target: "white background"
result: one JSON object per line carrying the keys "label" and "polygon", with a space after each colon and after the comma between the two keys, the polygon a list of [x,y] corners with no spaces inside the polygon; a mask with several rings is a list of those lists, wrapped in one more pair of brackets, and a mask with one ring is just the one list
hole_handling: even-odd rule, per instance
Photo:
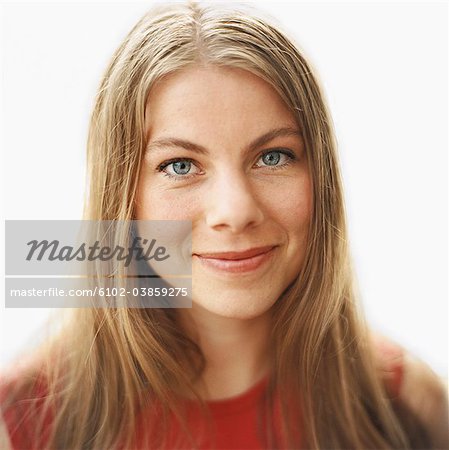
{"label": "white background", "polygon": [[[339,145],[346,196],[351,244],[365,310],[372,326],[392,338],[429,363],[437,373],[447,378],[448,342],[448,221],[447,160],[448,138],[448,7],[446,2],[357,2],[252,2],[272,14],[294,37],[318,72],[331,109]],[[71,3],[8,3],[2,7],[2,151],[5,219],[80,219],[84,192],[85,148],[89,116],[100,78],[114,50],[151,3]],[[19,350],[37,342],[36,331],[48,315],[48,310],[4,309],[2,304],[0,366],[7,366]]]}

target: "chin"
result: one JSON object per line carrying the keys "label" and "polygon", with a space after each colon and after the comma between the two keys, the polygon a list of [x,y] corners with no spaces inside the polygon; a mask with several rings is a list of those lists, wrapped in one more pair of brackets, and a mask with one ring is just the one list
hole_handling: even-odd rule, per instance
{"label": "chin", "polygon": [[205,297],[198,295],[197,296],[194,291],[192,305],[194,309],[199,309],[219,317],[237,319],[243,320],[252,319],[263,315],[269,311],[275,302],[277,297],[269,297],[261,295],[256,296],[252,295],[248,295],[248,291],[244,294],[224,295],[208,295]]}

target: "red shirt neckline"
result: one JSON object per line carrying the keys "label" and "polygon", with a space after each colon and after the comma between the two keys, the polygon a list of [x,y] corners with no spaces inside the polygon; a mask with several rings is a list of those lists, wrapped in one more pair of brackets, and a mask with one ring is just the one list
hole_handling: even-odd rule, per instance
{"label": "red shirt neckline", "polygon": [[[267,386],[269,377],[265,376],[257,382],[252,387],[241,393],[228,398],[213,400],[209,400],[205,401],[211,412],[215,417],[224,415],[233,414],[242,410],[252,408],[257,403]],[[196,403],[196,401],[188,398],[187,403],[191,405]]]}

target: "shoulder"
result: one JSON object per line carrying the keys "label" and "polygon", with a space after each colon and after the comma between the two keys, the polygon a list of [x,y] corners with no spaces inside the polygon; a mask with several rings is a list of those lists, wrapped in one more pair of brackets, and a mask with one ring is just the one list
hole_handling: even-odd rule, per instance
{"label": "shoulder", "polygon": [[442,381],[426,363],[407,352],[404,357],[404,377],[400,395],[401,400],[421,421],[425,426],[437,448],[449,448],[449,409],[447,389]]}
{"label": "shoulder", "polygon": [[[40,447],[40,443],[34,443],[46,438],[46,434],[49,424],[50,416],[44,408],[46,393],[45,383],[43,381],[43,377],[29,372],[18,371],[17,373],[7,372],[0,373],[0,448],[10,449],[29,448],[36,449]],[[45,432],[40,435],[38,439],[35,434],[38,429],[38,422],[43,424]]]}
{"label": "shoulder", "polygon": [[420,420],[431,437],[437,448],[449,448],[448,426],[449,416],[447,388],[441,379],[426,363],[409,352],[404,348],[387,337],[377,334],[373,334],[373,345],[378,369],[389,391],[393,392],[393,396]]}
{"label": "shoulder", "polygon": [[0,448],[4,449],[5,450],[12,450],[12,448],[10,438],[10,434],[5,421],[3,417],[3,415],[0,411]]}
{"label": "shoulder", "polygon": [[385,336],[378,333],[372,333],[370,337],[371,337],[372,346],[377,370],[382,381],[388,393],[391,398],[396,398],[402,395],[402,389],[404,380],[405,358],[405,349],[401,346]]}

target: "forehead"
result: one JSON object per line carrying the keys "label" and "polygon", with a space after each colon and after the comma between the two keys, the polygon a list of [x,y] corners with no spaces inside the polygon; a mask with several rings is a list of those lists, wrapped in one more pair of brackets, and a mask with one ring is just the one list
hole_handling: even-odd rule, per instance
{"label": "forehead", "polygon": [[168,132],[176,132],[186,134],[222,136],[245,136],[249,134],[256,134],[277,127],[296,125],[295,118],[274,88],[263,79],[246,70],[226,67],[210,66],[211,67],[189,68],[164,77],[154,85],[150,92],[146,106],[145,117],[147,138],[151,140]]}

